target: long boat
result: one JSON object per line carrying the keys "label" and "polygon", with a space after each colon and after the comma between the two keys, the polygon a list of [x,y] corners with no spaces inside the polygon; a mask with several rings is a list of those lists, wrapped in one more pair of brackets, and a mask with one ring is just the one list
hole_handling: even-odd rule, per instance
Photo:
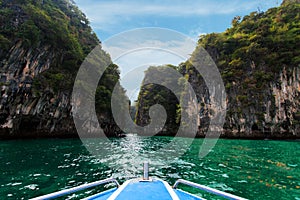
{"label": "long boat", "polygon": [[65,196],[76,192],[102,185],[114,183],[115,187],[97,194],[84,198],[84,200],[204,200],[204,198],[191,194],[183,190],[178,189],[177,186],[180,184],[192,187],[227,199],[236,200],[246,200],[246,199],[235,195],[202,185],[189,181],[181,179],[177,180],[172,188],[166,181],[156,178],[149,178],[149,167],[148,163],[144,163],[144,170],[143,177],[141,178],[132,179],[128,180],[121,185],[120,185],[116,179],[110,178],[90,183],[52,193],[45,195],[33,198],[30,200],[47,200]]}

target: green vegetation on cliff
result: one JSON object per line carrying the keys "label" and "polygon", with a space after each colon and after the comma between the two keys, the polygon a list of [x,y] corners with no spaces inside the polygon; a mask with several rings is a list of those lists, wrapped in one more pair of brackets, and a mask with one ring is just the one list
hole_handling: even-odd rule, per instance
{"label": "green vegetation on cliff", "polygon": [[[242,19],[238,16],[232,20],[232,27],[228,29],[223,33],[214,33],[203,36],[199,39],[199,44],[209,51],[211,49],[218,53],[219,57],[216,59],[221,70],[228,71],[228,73],[223,73],[224,79],[229,79],[233,74],[246,75],[244,72],[250,71],[253,68],[264,68],[264,72],[269,72],[265,75],[257,73],[253,78],[267,82],[273,79],[274,73],[278,73],[285,66],[297,66],[300,62],[300,49],[298,48],[300,39],[300,3],[286,3],[277,8],[272,8],[265,12],[253,12]],[[257,85],[260,86],[262,82]]]}
{"label": "green vegetation on cliff", "polygon": [[8,51],[9,43],[13,43],[18,40],[22,40],[24,45],[28,47],[34,47],[41,43],[53,46],[58,50],[64,51],[65,56],[68,60],[77,59],[83,59],[84,55],[90,52],[91,49],[99,42],[89,25],[89,22],[84,15],[71,1],[61,0],[45,0],[41,1],[29,0],[2,0],[1,3],[0,17],[1,27],[0,34],[1,42],[0,40],[1,47]]}
{"label": "green vegetation on cliff", "polygon": [[[22,44],[22,48],[29,49],[34,49],[42,46],[46,46],[57,54],[56,58],[51,63],[50,70],[45,73],[39,80],[35,80],[35,86],[49,86],[55,90],[64,89],[69,89],[72,85],[72,81],[80,65],[84,58],[99,42],[99,41],[89,25],[89,22],[83,13],[71,1],[63,0],[45,0],[41,1],[31,0],[2,0],[0,6],[0,56],[1,60],[5,59],[11,47],[20,41]],[[42,88],[36,88],[37,91]]]}

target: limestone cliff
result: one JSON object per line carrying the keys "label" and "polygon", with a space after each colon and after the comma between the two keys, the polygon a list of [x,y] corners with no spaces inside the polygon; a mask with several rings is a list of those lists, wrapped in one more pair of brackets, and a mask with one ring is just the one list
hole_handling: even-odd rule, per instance
{"label": "limestone cliff", "polygon": [[[33,137],[41,137],[56,136],[60,137],[77,136],[72,117],[70,99],[72,91],[73,82],[80,65],[84,58],[94,47],[100,43],[95,34],[92,30],[86,17],[76,6],[73,1],[67,0],[35,1],[9,0],[0,0],[0,83],[1,88],[0,111],[0,138]],[[110,61],[110,56],[103,52],[102,59]]]}
{"label": "limestone cliff", "polygon": [[[233,27],[220,34],[210,34],[204,37],[199,40],[199,45],[205,48],[218,65],[221,74],[226,87],[227,97],[227,113],[223,136],[227,137],[256,138],[300,138],[300,125],[299,121],[300,105],[300,73],[299,24],[300,3],[296,1],[286,1],[280,7],[271,9],[263,13],[254,12],[238,21],[233,20]],[[210,106],[205,103],[205,107]]]}
{"label": "limestone cliff", "polygon": [[[223,80],[227,95],[226,103],[227,105],[227,113],[225,123],[222,132],[222,137],[231,138],[250,138],[254,139],[273,138],[283,139],[284,138],[300,138],[300,51],[299,47],[300,35],[300,5],[298,1],[285,1],[280,7],[272,8],[265,12],[254,12],[244,18],[236,17],[232,22],[232,27],[228,29],[223,33],[213,33],[200,37],[198,45],[204,48],[210,55],[217,65]],[[199,114],[197,119],[199,127],[198,132],[198,137],[204,137],[212,117],[217,114],[218,109],[203,79],[191,63],[188,61],[180,65],[177,69],[192,85],[198,99]],[[137,116],[137,122],[144,126],[147,125],[148,120],[147,108],[155,102],[150,99],[152,91],[160,93],[152,87],[142,88],[139,98],[139,102]],[[191,99],[191,108],[184,108],[188,112],[194,112],[194,103]],[[175,115],[168,117],[175,119],[180,117],[180,109],[178,109]],[[179,123],[167,124],[166,127],[177,127]],[[176,130],[170,133],[172,135],[176,134]],[[165,95],[164,99],[169,100]],[[149,101],[145,105],[145,100]]]}
{"label": "limestone cliff", "polygon": [[[287,138],[300,138],[300,125],[299,121],[300,117],[300,87],[300,67],[293,67],[288,69],[284,67],[277,77],[262,88],[252,87],[250,85],[245,88],[242,86],[246,80],[236,80],[230,88],[227,88],[227,112],[225,124],[221,136],[228,138],[251,138],[255,139],[272,138],[282,139]],[[188,74],[189,80],[193,86],[199,100],[199,128],[198,137],[204,137],[210,122],[210,118],[216,113],[218,109],[214,107],[215,104],[209,93],[205,83],[203,79],[196,76],[195,70],[193,74]]]}
{"label": "limestone cliff", "polygon": [[2,137],[22,135],[22,138],[25,134],[34,135],[39,134],[64,132],[69,133],[74,132],[72,122],[72,118],[70,114],[70,105],[69,98],[71,90],[60,91],[54,92],[52,88],[49,86],[37,91],[33,86],[35,79],[42,73],[48,70],[52,64],[60,58],[60,56],[56,50],[47,45],[40,45],[34,48],[24,48],[22,45],[22,41],[17,41],[6,55],[2,55],[1,78],[1,103],[0,107],[1,113],[1,129]]}

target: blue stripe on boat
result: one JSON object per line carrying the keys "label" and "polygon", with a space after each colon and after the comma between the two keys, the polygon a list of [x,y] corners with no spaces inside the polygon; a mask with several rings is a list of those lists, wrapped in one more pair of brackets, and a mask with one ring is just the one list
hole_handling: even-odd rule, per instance
{"label": "blue stripe on boat", "polygon": [[158,199],[163,200],[172,200],[172,198],[162,181],[154,180],[150,182],[136,182],[138,181],[131,182],[126,186],[116,198],[116,200],[141,200],[139,199],[156,200]]}

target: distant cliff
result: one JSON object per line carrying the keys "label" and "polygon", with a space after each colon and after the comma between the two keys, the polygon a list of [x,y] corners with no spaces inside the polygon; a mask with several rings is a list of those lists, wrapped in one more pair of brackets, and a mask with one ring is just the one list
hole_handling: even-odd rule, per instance
{"label": "distant cliff", "polygon": [[[272,8],[265,12],[254,12],[244,17],[235,17],[232,21],[232,26],[223,33],[213,33],[200,37],[198,45],[206,49],[217,65],[225,85],[227,96],[227,114],[221,137],[234,138],[300,138],[300,42],[300,5],[298,1],[284,1],[280,7]],[[144,126],[149,123],[148,107],[156,103],[161,103],[165,106],[169,116],[164,130],[158,134],[175,134],[179,124],[181,110],[175,98],[158,86],[149,85],[142,88],[140,93],[136,119],[138,124]],[[197,135],[203,138],[210,123],[211,116],[215,114],[214,101],[208,92],[205,82],[192,65],[187,61],[176,68],[192,85],[197,95],[199,110],[198,123],[199,127]],[[191,109],[186,109],[190,112],[195,112]]]}
{"label": "distant cliff", "polygon": [[[72,108],[70,100],[74,80],[80,65],[87,54],[96,46],[100,43],[95,34],[92,30],[86,17],[76,6],[71,0],[26,1],[20,0],[0,0],[0,87],[1,91],[0,102],[0,138],[32,137],[57,136],[62,137],[75,136],[76,133],[71,112]],[[107,116],[103,126],[107,134],[114,135],[115,127],[110,116]],[[119,76],[118,67],[113,64],[110,70],[117,72],[113,76],[117,82]],[[98,109],[99,116],[106,116],[106,110],[102,103]],[[110,62],[110,57],[103,50],[101,59]],[[103,82],[102,88],[111,91],[112,84],[108,85]],[[99,98],[105,99],[109,97],[109,93],[104,94],[98,94]]]}

